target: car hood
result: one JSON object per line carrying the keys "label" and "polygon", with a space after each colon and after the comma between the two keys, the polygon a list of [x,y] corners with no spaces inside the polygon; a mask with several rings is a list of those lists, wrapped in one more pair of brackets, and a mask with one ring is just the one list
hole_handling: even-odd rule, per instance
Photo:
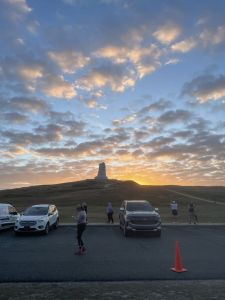
{"label": "car hood", "polygon": [[132,217],[149,217],[153,216],[154,217],[158,217],[158,218],[160,217],[158,213],[154,211],[150,212],[142,211],[137,211],[133,212],[127,212],[126,215]]}
{"label": "car hood", "polygon": [[46,215],[34,216],[25,216],[23,215],[19,217],[18,220],[21,221],[32,221],[43,220],[47,218],[47,217]]}

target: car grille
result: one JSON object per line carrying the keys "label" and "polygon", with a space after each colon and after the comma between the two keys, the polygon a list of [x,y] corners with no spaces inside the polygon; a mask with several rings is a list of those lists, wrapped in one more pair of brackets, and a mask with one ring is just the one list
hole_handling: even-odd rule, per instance
{"label": "car grille", "polygon": [[132,218],[131,221],[131,223],[139,225],[154,225],[158,223],[159,223],[159,219],[157,218]]}
{"label": "car grille", "polygon": [[37,222],[35,221],[20,221],[20,225],[23,226],[32,226],[36,225]]}

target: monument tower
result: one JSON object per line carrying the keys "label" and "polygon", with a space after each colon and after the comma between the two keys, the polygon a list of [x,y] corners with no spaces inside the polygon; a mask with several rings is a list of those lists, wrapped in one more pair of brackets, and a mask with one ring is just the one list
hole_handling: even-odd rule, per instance
{"label": "monument tower", "polygon": [[94,178],[99,181],[103,181],[108,179],[106,175],[106,167],[104,162],[103,162],[99,164],[99,167],[97,176]]}

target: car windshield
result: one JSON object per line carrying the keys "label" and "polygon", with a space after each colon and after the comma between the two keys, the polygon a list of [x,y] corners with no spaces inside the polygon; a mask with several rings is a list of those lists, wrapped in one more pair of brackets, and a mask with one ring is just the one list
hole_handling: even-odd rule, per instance
{"label": "car windshield", "polygon": [[147,202],[128,202],[126,207],[128,211],[153,211],[153,207]]}
{"label": "car windshield", "polygon": [[48,207],[30,207],[26,209],[24,213],[25,216],[35,216],[46,215],[48,212]]}

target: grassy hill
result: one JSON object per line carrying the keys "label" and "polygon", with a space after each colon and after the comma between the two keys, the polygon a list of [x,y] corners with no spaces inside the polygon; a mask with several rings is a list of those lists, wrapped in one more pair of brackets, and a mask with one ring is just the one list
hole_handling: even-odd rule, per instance
{"label": "grassy hill", "polygon": [[[108,180],[105,182],[99,182],[93,179],[86,180],[61,184],[33,186],[16,189],[0,191],[0,202],[5,203],[9,203],[15,206],[19,211],[23,211],[27,207],[34,204],[47,203],[54,203],[60,209],[61,222],[72,222],[72,215],[76,215],[76,206],[84,201],[88,204],[88,218],[90,222],[95,221],[105,222],[105,208],[108,202],[112,202],[114,208],[116,221],[121,202],[125,199],[144,199],[149,200],[152,205],[159,208],[163,221],[168,222],[173,220],[170,211],[169,203],[173,200],[178,201],[179,211],[178,221],[187,221],[187,207],[190,200],[187,196],[177,195],[168,190],[173,190],[215,201],[225,201],[225,187],[189,187],[167,186],[154,186],[140,185],[133,181]],[[208,221],[213,222],[225,222],[225,206],[207,203],[194,199],[198,212],[200,221],[204,222]]]}

